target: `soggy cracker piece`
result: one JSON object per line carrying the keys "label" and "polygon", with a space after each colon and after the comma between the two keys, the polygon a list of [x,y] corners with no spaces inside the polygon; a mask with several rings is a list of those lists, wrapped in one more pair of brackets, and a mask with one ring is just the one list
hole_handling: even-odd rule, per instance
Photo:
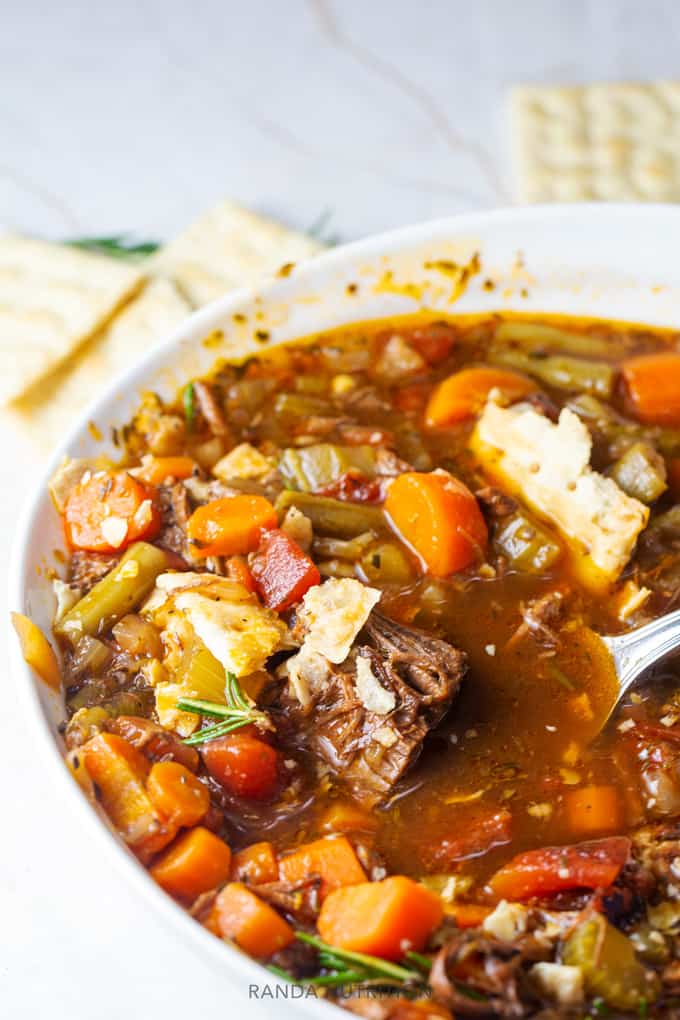
{"label": "soggy cracker piece", "polygon": [[169,280],[157,279],[147,284],[142,293],[122,310],[114,320],[82,346],[76,354],[47,377],[30,388],[25,395],[10,406],[11,415],[42,445],[50,448],[70,428],[85,406],[105,389],[113,379],[165,338],[191,311],[189,304]]}
{"label": "soggy cracker piece", "polygon": [[579,86],[520,86],[512,91],[510,99],[512,142],[516,198],[524,202],[588,200],[680,201],[680,82],[660,81],[647,83],[596,84]]}
{"label": "soggy cracker piece", "polygon": [[145,276],[139,269],[114,260],[46,242],[9,235],[0,238],[0,405],[20,396],[34,383],[53,370],[112,317],[119,307],[141,287]]}
{"label": "soggy cracker piece", "polygon": [[323,245],[306,235],[295,232],[227,201],[223,201],[192,224],[147,263],[151,272],[167,275],[176,281],[194,307],[199,307],[238,287],[252,284],[286,264],[307,258],[322,250]]}

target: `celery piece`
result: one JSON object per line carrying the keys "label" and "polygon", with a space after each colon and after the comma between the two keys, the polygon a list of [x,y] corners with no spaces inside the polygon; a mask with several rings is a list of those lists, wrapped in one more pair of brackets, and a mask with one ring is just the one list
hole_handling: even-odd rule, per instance
{"label": "celery piece", "polygon": [[630,446],[612,466],[609,473],[618,486],[628,495],[646,504],[651,504],[667,489],[665,460],[650,443],[639,441]]}
{"label": "celery piece", "polygon": [[382,510],[377,507],[350,503],[308,493],[286,490],[280,494],[276,502],[276,510],[281,520],[290,506],[294,506],[311,520],[314,530],[322,534],[331,535],[347,538],[352,538],[367,531],[385,531],[386,523]]}
{"label": "celery piece", "polygon": [[75,647],[82,635],[96,635],[102,633],[123,616],[137,608],[153,588],[157,576],[167,569],[168,561],[164,551],[145,542],[139,542],[130,546],[116,566],[64,615],[54,628],[55,633]]}
{"label": "celery piece", "polygon": [[375,473],[376,456],[375,449],[368,445],[347,446],[325,443],[320,443],[301,448],[288,448],[284,450],[278,466],[281,474],[286,482],[293,487],[304,492],[312,492],[324,487],[352,469],[371,479]]}
{"label": "celery piece", "polygon": [[508,366],[533,376],[548,385],[561,390],[584,392],[608,399],[612,394],[615,376],[615,368],[606,362],[586,360],[565,355],[534,355],[511,348],[492,348],[489,352],[489,362]]}
{"label": "celery piece", "polygon": [[494,536],[494,545],[508,559],[510,566],[522,572],[539,574],[550,568],[560,557],[562,548],[558,541],[546,530],[541,527],[534,519],[524,512],[520,511],[507,518],[503,518],[497,532]]}
{"label": "celery piece", "polygon": [[625,935],[608,923],[602,915],[597,914],[580,923],[567,940],[563,948],[562,959],[566,965],[581,967],[587,992],[592,996],[601,998],[611,1007],[623,1010],[635,1010],[643,1000],[654,1001],[658,993],[658,977],[649,973],[636,956],[633,944]]}
{"label": "celery piece", "polygon": [[496,330],[494,338],[496,344],[509,344],[529,352],[538,350],[608,358],[612,354],[613,341],[607,338],[566,331],[556,326],[512,320],[500,322]]}
{"label": "celery piece", "polygon": [[371,547],[363,556],[361,560],[361,567],[368,581],[380,584],[397,584],[404,585],[413,580],[413,569],[408,556],[404,549],[395,542],[381,542]]}

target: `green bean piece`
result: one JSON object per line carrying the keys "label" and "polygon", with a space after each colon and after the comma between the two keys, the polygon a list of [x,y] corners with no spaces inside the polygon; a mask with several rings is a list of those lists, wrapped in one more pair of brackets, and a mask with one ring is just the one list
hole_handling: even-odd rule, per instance
{"label": "green bean piece", "polygon": [[489,352],[489,361],[511,367],[537,378],[544,383],[557,389],[589,393],[606,399],[610,398],[613,390],[615,375],[615,367],[605,362],[582,359],[565,355],[554,355],[532,354],[509,348],[492,348]]}
{"label": "green bean piece", "polygon": [[125,614],[136,610],[153,588],[157,576],[167,569],[168,561],[165,551],[144,542],[139,542],[130,546],[117,565],[88,592],[55,626],[55,633],[68,641],[74,647],[83,635],[96,635],[105,631]]}
{"label": "green bean piece", "polygon": [[614,464],[610,470],[610,476],[626,494],[646,504],[655,502],[667,488],[665,460],[650,443],[639,441],[630,446]]}
{"label": "green bean piece", "polygon": [[295,393],[280,393],[276,398],[274,405],[274,412],[278,417],[299,418],[306,418],[312,416],[320,416],[329,414],[332,410],[332,406],[328,401],[311,395]]}
{"label": "green bean piece", "polygon": [[495,546],[508,560],[511,567],[521,572],[539,574],[549,569],[559,558],[562,552],[562,547],[552,534],[540,526],[534,518],[520,510],[511,516],[503,519],[493,540]]}
{"label": "green bean piece", "polygon": [[613,342],[606,338],[570,332],[554,326],[512,320],[500,322],[495,333],[495,343],[512,345],[528,352],[537,351],[547,351],[608,358],[612,354]]}
{"label": "green bean piece", "polygon": [[276,502],[276,510],[281,520],[290,506],[294,506],[310,519],[315,530],[322,534],[348,538],[352,538],[367,531],[386,531],[386,522],[382,510],[377,507],[350,503],[302,492],[286,490],[280,494]]}
{"label": "green bean piece", "polygon": [[654,1001],[658,993],[658,977],[649,973],[636,956],[633,944],[625,935],[608,923],[603,916],[598,914],[582,922],[567,939],[562,952],[564,964],[581,967],[588,995],[601,997],[608,1006],[625,1011],[636,1009],[642,1000]]}
{"label": "green bean piece", "polygon": [[361,567],[368,581],[383,584],[393,584],[404,585],[413,580],[413,569],[408,556],[404,549],[395,542],[382,542],[371,547],[361,558]]}
{"label": "green bean piece", "polygon": [[306,492],[313,492],[331,483],[351,469],[358,471],[362,475],[371,478],[375,476],[376,453],[374,447],[367,445],[347,446],[325,443],[321,443],[302,448],[288,448],[284,450],[278,466],[281,474],[286,482],[293,488]]}

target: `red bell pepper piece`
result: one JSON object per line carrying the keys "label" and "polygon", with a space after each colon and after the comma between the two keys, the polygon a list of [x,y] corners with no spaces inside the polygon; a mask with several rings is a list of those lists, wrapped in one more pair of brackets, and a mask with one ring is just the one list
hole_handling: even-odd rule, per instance
{"label": "red bell pepper piece", "polygon": [[540,896],[548,896],[559,892],[578,888],[603,889],[609,887],[615,880],[629,857],[631,845],[629,838],[622,836],[584,842],[569,846],[543,848],[522,853],[515,857],[492,877],[489,885],[498,899],[524,900]]}
{"label": "red bell pepper piece", "polygon": [[315,564],[297,544],[279,529],[273,529],[263,534],[259,547],[251,563],[251,571],[259,594],[266,606],[277,611],[285,610],[301,600],[305,593],[313,586],[320,583],[320,574]]}

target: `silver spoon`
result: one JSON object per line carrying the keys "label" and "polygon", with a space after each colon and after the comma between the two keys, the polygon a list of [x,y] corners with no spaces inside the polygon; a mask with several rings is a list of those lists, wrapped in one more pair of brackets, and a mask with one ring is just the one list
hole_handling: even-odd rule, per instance
{"label": "silver spoon", "polygon": [[606,723],[618,707],[622,699],[644,672],[652,668],[655,664],[680,647],[680,609],[661,617],[646,625],[617,636],[601,636],[603,642],[611,654],[618,683],[618,693],[605,722]]}

